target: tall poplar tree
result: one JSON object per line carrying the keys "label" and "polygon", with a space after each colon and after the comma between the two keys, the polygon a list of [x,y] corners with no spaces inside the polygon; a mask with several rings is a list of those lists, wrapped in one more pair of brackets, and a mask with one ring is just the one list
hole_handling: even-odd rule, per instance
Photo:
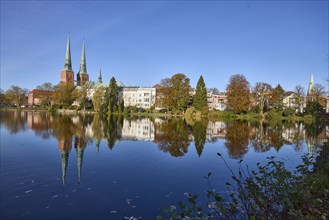
{"label": "tall poplar tree", "polygon": [[196,92],[193,99],[193,106],[197,111],[201,111],[202,110],[207,109],[207,91],[204,80],[202,76],[203,75],[201,75],[198,81],[196,89]]}

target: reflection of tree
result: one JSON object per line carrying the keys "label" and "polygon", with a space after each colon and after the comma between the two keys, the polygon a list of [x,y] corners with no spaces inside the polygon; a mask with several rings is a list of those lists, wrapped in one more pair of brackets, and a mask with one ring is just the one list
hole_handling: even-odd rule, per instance
{"label": "reflection of tree", "polygon": [[97,153],[99,152],[99,148],[100,142],[103,138],[104,137],[103,130],[102,122],[99,114],[95,114],[93,120],[92,125],[93,137],[96,141],[96,147]]}
{"label": "reflection of tree", "polygon": [[322,122],[317,120],[316,122],[308,123],[305,124],[305,128],[306,136],[308,139],[315,139],[323,132],[324,128],[324,126]]}
{"label": "reflection of tree", "polygon": [[27,129],[26,118],[26,112],[20,111],[0,111],[0,121],[1,125],[3,124],[10,132],[10,133],[14,134],[19,132],[23,130],[23,131]]}
{"label": "reflection of tree", "polygon": [[50,138],[52,134],[50,114],[47,112],[27,112],[27,119],[28,125],[31,129],[35,131],[35,135],[44,139],[46,139]]}
{"label": "reflection of tree", "polygon": [[226,142],[225,144],[228,150],[229,156],[232,158],[237,159],[242,158],[245,153],[246,153],[248,149],[249,137],[250,128],[246,122],[238,121],[233,121],[235,122],[228,123],[228,126],[226,132]]}
{"label": "reflection of tree", "polygon": [[269,136],[269,128],[267,124],[263,123],[263,121],[261,121],[256,128],[256,134],[254,139],[252,142],[252,144],[256,152],[264,152],[268,151],[271,147],[271,142]]}
{"label": "reflection of tree", "polygon": [[298,152],[303,146],[303,142],[304,138],[303,133],[303,125],[300,123],[299,122],[296,126],[296,131],[293,138],[293,143],[295,144],[295,148]]}
{"label": "reflection of tree", "polygon": [[53,136],[56,137],[57,140],[64,140],[72,142],[73,135],[75,135],[77,131],[77,127],[73,124],[71,117],[72,116],[66,115],[59,115],[53,117],[53,121],[51,126],[53,130]]}
{"label": "reflection of tree", "polygon": [[108,116],[105,122],[103,128],[104,130],[104,134],[106,138],[108,143],[108,147],[112,150],[115,144],[119,137],[118,132],[119,134],[119,127],[122,128],[122,123],[121,125],[122,120],[120,119],[119,121],[117,115],[114,115],[112,114]]}
{"label": "reflection of tree", "polygon": [[203,120],[199,121],[196,121],[192,127],[193,134],[194,138],[195,144],[196,149],[199,156],[200,157],[202,153],[204,146],[204,145],[206,141],[206,136],[207,132],[208,120]]}
{"label": "reflection of tree", "polygon": [[173,156],[177,157],[182,156],[186,153],[187,153],[190,142],[189,139],[189,134],[188,127],[184,121],[180,119],[174,118],[165,122],[158,124],[155,125],[155,132],[156,130],[155,138],[155,142],[157,142],[159,146],[160,150],[165,151],[163,152],[168,152]]}
{"label": "reflection of tree", "polygon": [[279,151],[284,144],[284,139],[282,135],[283,133],[283,127],[282,123],[279,123],[275,125],[272,125],[270,130],[269,135],[270,145],[276,149],[276,151]]}

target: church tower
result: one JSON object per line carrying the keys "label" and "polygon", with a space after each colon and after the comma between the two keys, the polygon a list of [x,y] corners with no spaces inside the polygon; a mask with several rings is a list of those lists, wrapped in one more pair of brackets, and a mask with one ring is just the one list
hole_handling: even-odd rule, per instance
{"label": "church tower", "polygon": [[315,95],[314,94],[314,81],[313,74],[312,72],[311,76],[308,89],[307,94],[309,96]]}
{"label": "church tower", "polygon": [[101,68],[99,71],[98,82],[99,85],[100,83],[101,85],[102,81]]}
{"label": "church tower", "polygon": [[87,82],[89,81],[89,76],[87,72],[86,63],[85,47],[85,43],[83,39],[82,51],[80,67],[79,71],[77,75],[77,84],[78,86],[83,85]]}
{"label": "church tower", "polygon": [[70,44],[70,36],[68,36],[66,51],[64,67],[62,71],[61,72],[61,82],[67,83],[72,85],[73,87],[74,85],[74,73],[72,69],[71,59]]}

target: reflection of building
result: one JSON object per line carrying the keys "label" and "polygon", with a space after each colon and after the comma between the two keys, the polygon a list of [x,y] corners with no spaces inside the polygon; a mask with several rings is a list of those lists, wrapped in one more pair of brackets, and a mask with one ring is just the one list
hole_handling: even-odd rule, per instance
{"label": "reflection of building", "polygon": [[124,105],[125,107],[130,106],[135,106],[141,108],[148,109],[154,105],[155,104],[156,96],[156,88],[148,87],[123,87],[122,92],[122,97],[124,101]]}
{"label": "reflection of building", "polygon": [[207,128],[207,139],[210,140],[217,138],[225,138],[226,132],[226,123],[224,122],[219,121],[213,122],[214,121],[209,121]]}
{"label": "reflection of building", "polygon": [[72,138],[70,139],[63,139],[58,141],[58,147],[61,154],[62,162],[62,180],[64,186],[66,182],[66,174],[68,163],[69,154],[72,148]]}
{"label": "reflection of building", "polygon": [[77,154],[77,158],[78,176],[78,181],[80,184],[81,175],[82,165],[83,161],[84,151],[87,145],[87,141],[85,137],[80,137],[76,136],[75,139],[75,143],[74,143],[76,150]]}
{"label": "reflection of building", "polygon": [[290,127],[284,127],[282,133],[282,137],[285,141],[289,143],[289,144],[296,143],[296,141],[300,140],[305,138],[305,134],[304,129],[302,124],[296,123],[295,122],[294,126]]}
{"label": "reflection of building", "polygon": [[154,125],[152,121],[150,119],[146,118],[141,118],[143,119],[138,119],[133,121],[129,121],[125,119],[124,119],[123,123],[122,132],[122,138],[124,139],[149,140],[154,140]]}

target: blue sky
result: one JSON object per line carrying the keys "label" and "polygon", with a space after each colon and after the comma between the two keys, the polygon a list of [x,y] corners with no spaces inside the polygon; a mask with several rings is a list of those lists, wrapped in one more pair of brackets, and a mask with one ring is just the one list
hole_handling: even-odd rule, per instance
{"label": "blue sky", "polygon": [[207,87],[217,87],[221,92],[225,89],[230,76],[238,73],[245,75],[252,86],[257,82],[266,82],[274,86],[279,83],[287,90],[293,90],[296,85],[300,84],[307,88],[311,73],[314,73],[315,82],[327,86],[324,80],[328,78],[329,55],[328,48],[328,1],[151,1],[1,1],[1,89],[6,90],[13,84],[31,90],[44,82],[59,83],[60,73],[63,68],[67,37],[70,32],[72,63],[75,75],[79,69],[83,37],[86,43],[87,70],[91,80],[97,81],[98,72],[101,67],[104,82],[108,82],[112,76],[126,85],[151,86],[176,73],[183,73],[191,79],[191,86],[195,87],[199,76],[203,75]]}

